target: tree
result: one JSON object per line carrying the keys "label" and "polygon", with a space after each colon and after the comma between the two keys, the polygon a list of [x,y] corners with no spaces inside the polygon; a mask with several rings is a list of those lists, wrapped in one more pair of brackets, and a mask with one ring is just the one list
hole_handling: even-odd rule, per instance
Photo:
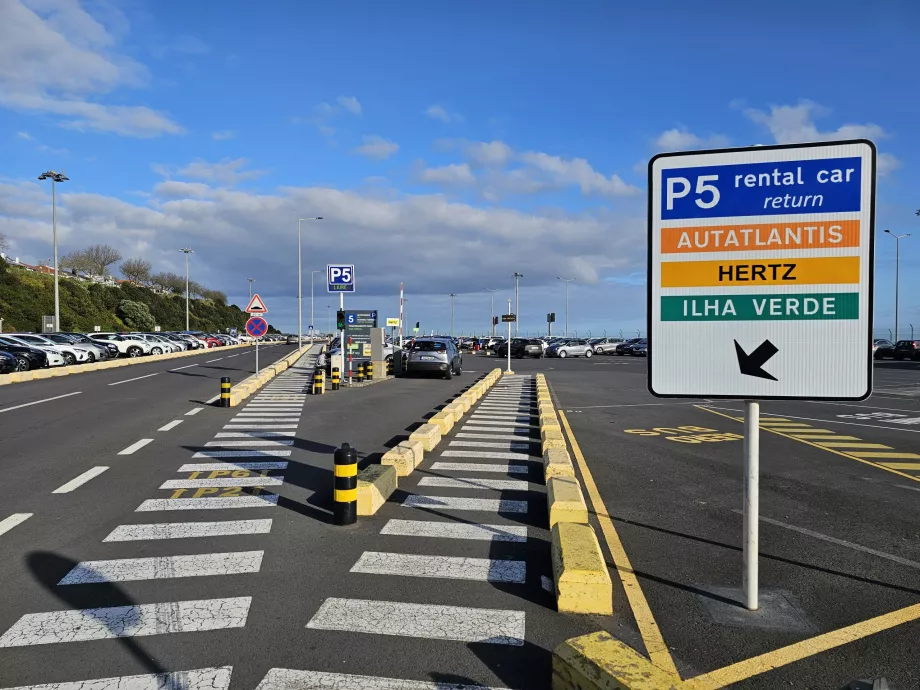
{"label": "tree", "polygon": [[170,272],[161,272],[151,276],[150,280],[152,284],[164,290],[178,294],[184,294],[185,288],[185,278],[174,273]]}
{"label": "tree", "polygon": [[113,247],[107,244],[100,244],[91,246],[85,250],[85,256],[90,265],[90,270],[94,275],[103,276],[108,275],[108,267],[119,262],[122,258],[121,253]]}
{"label": "tree", "polygon": [[147,305],[143,303],[130,300],[122,300],[118,306],[118,315],[126,325],[139,331],[152,331],[155,326],[155,320],[151,314]]}
{"label": "tree", "polygon": [[150,280],[152,268],[151,262],[141,258],[131,258],[122,262],[120,269],[123,276],[128,280],[136,284],[141,285],[147,284]]}
{"label": "tree", "polygon": [[[207,290],[201,284],[194,281],[189,281],[188,285],[189,291],[190,296],[195,297],[201,297],[206,296]],[[184,284],[182,289],[184,293]]]}
{"label": "tree", "polygon": [[202,294],[202,298],[208,299],[222,306],[226,306],[227,302],[227,295],[219,290],[204,290]]}
{"label": "tree", "polygon": [[86,251],[84,250],[75,250],[63,256],[60,260],[60,267],[66,270],[70,270],[78,272],[92,272],[92,263]]}
{"label": "tree", "polygon": [[4,235],[0,233],[0,251],[8,251],[10,246],[8,241]]}

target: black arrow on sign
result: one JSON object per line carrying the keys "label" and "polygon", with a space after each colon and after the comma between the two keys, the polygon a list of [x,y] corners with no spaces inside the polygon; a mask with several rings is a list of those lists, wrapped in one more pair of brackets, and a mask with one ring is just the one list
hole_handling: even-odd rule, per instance
{"label": "black arrow on sign", "polygon": [[778,352],[778,348],[769,340],[767,339],[752,352],[747,354],[737,340],[734,341],[740,372],[745,375],[752,376],[777,381],[776,377],[765,371],[762,367],[768,361]]}

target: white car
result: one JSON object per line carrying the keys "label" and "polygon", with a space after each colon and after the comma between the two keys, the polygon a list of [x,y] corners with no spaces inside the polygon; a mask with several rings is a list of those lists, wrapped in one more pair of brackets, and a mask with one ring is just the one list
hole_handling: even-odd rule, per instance
{"label": "white car", "polygon": [[[56,350],[38,345],[30,345],[27,347],[33,347],[40,350],[46,354],[49,367],[62,366],[66,363],[61,353]],[[23,345],[23,343],[11,338],[6,337],[6,333],[0,336],[0,350],[2,350],[2,344],[15,345]]]}
{"label": "white car", "polygon": [[128,335],[122,335],[115,333],[93,333],[88,336],[94,340],[110,342],[114,343],[119,350],[119,354],[133,358],[151,353],[151,345],[145,340],[138,339]]}
{"label": "white car", "polygon": [[157,334],[141,333],[135,332],[128,335],[137,339],[146,341],[150,346],[150,354],[156,355],[178,351],[179,348]]}
{"label": "white car", "polygon": [[91,349],[88,347],[76,344],[70,345],[65,345],[57,343],[40,335],[25,333],[12,333],[7,336],[14,341],[27,346],[40,348],[47,351],[52,351],[56,352],[62,356],[65,365],[72,365],[78,363],[84,363],[89,361]]}

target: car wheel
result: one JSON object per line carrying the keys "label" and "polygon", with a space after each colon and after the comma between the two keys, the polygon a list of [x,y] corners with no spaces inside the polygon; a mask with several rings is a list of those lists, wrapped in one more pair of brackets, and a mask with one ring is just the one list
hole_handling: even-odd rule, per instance
{"label": "car wheel", "polygon": [[64,353],[63,356],[65,366],[70,366],[76,363],[76,356],[70,353]]}
{"label": "car wheel", "polygon": [[568,356],[567,351],[563,350],[560,350],[558,353],[558,357],[561,358],[565,358]]}
{"label": "car wheel", "polygon": [[595,354],[602,355],[600,354],[604,354],[604,349],[601,347],[597,347],[595,350]]}
{"label": "car wheel", "polygon": [[93,363],[96,361],[96,357],[94,353],[93,352],[89,352],[87,356],[87,362],[89,363]]}
{"label": "car wheel", "polygon": [[461,376],[462,374],[462,363],[461,363],[457,365],[457,367],[455,373],[456,376]]}
{"label": "car wheel", "polygon": [[874,354],[874,359],[877,360],[882,360],[883,358],[883,356],[881,354],[877,353]]}
{"label": "car wheel", "polygon": [[213,343],[209,343],[208,346],[209,350],[211,348],[213,348],[217,346]]}
{"label": "car wheel", "polygon": [[445,380],[451,380],[452,378],[452,372],[451,367],[448,367],[447,371],[446,369],[443,376]]}
{"label": "car wheel", "polygon": [[24,357],[16,357],[16,366],[15,370],[19,372],[28,371],[30,370],[30,363],[28,359]]}
{"label": "car wheel", "polygon": [[585,351],[585,356],[586,358],[590,358],[593,356],[593,352],[589,349]]}
{"label": "car wheel", "polygon": [[151,354],[154,355],[158,355],[162,354],[162,352],[161,348],[157,347],[153,347],[151,350]]}
{"label": "car wheel", "polygon": [[142,349],[137,346],[130,346],[127,351],[127,355],[132,358],[138,358],[142,353]]}

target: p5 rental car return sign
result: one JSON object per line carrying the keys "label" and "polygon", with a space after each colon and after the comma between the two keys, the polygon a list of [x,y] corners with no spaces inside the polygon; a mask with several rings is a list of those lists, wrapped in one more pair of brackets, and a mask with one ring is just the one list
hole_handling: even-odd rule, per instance
{"label": "p5 rental car return sign", "polygon": [[649,255],[648,278],[649,389],[655,396],[765,399],[786,398],[857,400],[870,395],[872,378],[871,342],[876,151],[871,141],[856,141],[660,154],[649,163]]}

